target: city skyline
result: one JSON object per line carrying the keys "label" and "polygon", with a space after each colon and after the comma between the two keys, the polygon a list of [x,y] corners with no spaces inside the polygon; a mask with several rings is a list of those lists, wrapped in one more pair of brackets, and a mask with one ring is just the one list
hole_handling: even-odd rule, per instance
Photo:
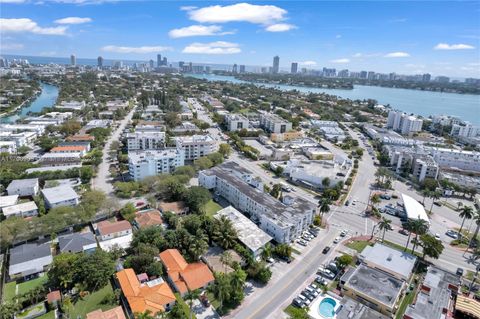
{"label": "city skyline", "polygon": [[205,63],[271,66],[273,56],[280,55],[280,70],[289,70],[293,62],[298,63],[298,68],[320,69],[326,67],[355,70],[373,70],[377,72],[395,72],[401,74],[418,74],[427,73],[457,77],[478,77],[480,73],[478,25],[475,21],[478,14],[478,2],[449,3],[387,3],[353,2],[331,3],[303,2],[300,7],[291,2],[242,3],[234,2],[142,2],[141,6],[129,1],[51,1],[43,3],[31,0],[4,1],[2,5],[1,34],[3,39],[1,54],[66,57],[73,53],[80,57],[133,60],[154,60],[157,54],[168,55],[171,61],[192,61],[196,63]]}

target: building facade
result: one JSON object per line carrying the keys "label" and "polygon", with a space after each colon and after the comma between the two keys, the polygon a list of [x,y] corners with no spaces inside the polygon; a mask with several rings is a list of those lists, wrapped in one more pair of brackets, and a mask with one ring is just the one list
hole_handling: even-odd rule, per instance
{"label": "building facade", "polygon": [[161,149],[165,147],[165,132],[151,131],[138,131],[131,133],[127,133],[126,137],[127,141],[127,146],[129,151],[134,150],[154,150]]}
{"label": "building facade", "polygon": [[212,136],[208,135],[194,135],[190,136],[181,136],[176,138],[176,147],[184,153],[184,160],[194,160],[212,153],[218,151],[218,144],[216,140]]}
{"label": "building facade", "polygon": [[225,116],[225,121],[227,126],[227,130],[230,131],[235,131],[249,128],[249,120],[245,117],[243,115],[237,114],[230,114]]}
{"label": "building facade", "polygon": [[275,114],[269,113],[265,113],[260,115],[260,126],[266,130],[267,132],[274,133],[284,133],[289,131],[292,130],[292,123]]}
{"label": "building facade", "polygon": [[132,179],[136,181],[142,180],[146,177],[166,173],[170,173],[174,171],[176,167],[183,166],[184,164],[184,154],[181,150],[173,148],[166,148],[168,149],[161,150],[139,151],[129,152],[128,156],[129,160],[129,173]]}

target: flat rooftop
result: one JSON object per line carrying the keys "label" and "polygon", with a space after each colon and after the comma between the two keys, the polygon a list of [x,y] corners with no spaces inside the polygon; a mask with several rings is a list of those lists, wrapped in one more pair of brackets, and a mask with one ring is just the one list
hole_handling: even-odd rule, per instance
{"label": "flat rooftop", "polygon": [[413,255],[378,243],[373,246],[366,246],[364,250],[361,253],[359,257],[361,259],[368,263],[372,263],[377,265],[382,268],[390,271],[393,273],[397,273],[407,278],[409,277],[415,265],[417,258]]}
{"label": "flat rooftop", "polygon": [[255,252],[260,249],[266,244],[272,240],[272,237],[259,228],[258,226],[231,205],[225,208],[217,212],[217,213],[214,217],[218,219],[224,216],[231,221],[233,226],[236,230],[240,241],[251,250]]}
{"label": "flat rooftop", "polygon": [[79,198],[79,196],[72,187],[63,185],[65,186],[60,186],[56,187],[48,188],[43,189],[42,192],[43,196],[51,203],[56,203],[64,201],[67,201],[75,198]]}
{"label": "flat rooftop", "polygon": [[427,213],[426,213],[424,208],[418,201],[411,197],[405,194],[401,194],[402,200],[404,204],[405,211],[409,219],[419,219],[424,220],[429,224],[430,222]]}
{"label": "flat rooftop", "polygon": [[342,279],[347,275],[345,285],[373,299],[374,299],[391,308],[393,307],[400,293],[401,293],[404,282],[392,276],[385,272],[364,265],[360,265],[351,272],[347,272]]}

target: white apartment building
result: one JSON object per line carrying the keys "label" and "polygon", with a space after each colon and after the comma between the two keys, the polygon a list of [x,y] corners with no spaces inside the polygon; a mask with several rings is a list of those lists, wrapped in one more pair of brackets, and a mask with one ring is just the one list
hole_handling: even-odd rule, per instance
{"label": "white apartment building", "polygon": [[33,145],[33,143],[38,136],[39,135],[35,132],[31,131],[27,131],[18,133],[16,133],[12,131],[7,132],[3,131],[5,132],[0,132],[0,141],[11,141],[15,142],[17,148],[23,146]]}
{"label": "white apartment building", "polygon": [[165,132],[151,131],[138,131],[126,134],[127,143],[128,151],[137,150],[150,150],[161,149],[165,147]]}
{"label": "white apartment building", "polygon": [[260,126],[266,130],[267,132],[274,133],[284,133],[289,131],[292,130],[292,123],[275,114],[269,113],[264,113],[260,115]]}
{"label": "white apartment building", "polygon": [[190,136],[182,136],[176,137],[176,147],[184,152],[184,160],[194,160],[212,153],[218,151],[219,146],[216,140],[210,135],[194,135]]}
{"label": "white apartment building", "polygon": [[264,231],[275,239],[278,243],[288,243],[294,241],[303,231],[307,229],[312,222],[316,209],[316,205],[303,199],[299,199],[291,196],[284,196],[282,202],[263,192],[263,184],[254,178],[252,172],[244,168],[233,162],[227,162],[208,170],[201,171],[199,174],[199,184],[204,187],[215,192],[216,195],[224,197],[231,205],[249,216]]}
{"label": "white apartment building", "polygon": [[439,170],[439,166],[431,156],[423,156],[414,160],[413,165],[413,174],[420,183],[426,178],[438,179]]}
{"label": "white apartment building", "polygon": [[39,182],[38,178],[35,178],[31,179],[20,179],[11,181],[7,188],[7,191],[8,195],[18,195],[21,197],[25,197],[29,196],[31,197],[37,195],[37,194],[39,190]]}
{"label": "white apartment building", "polygon": [[80,196],[77,194],[73,188],[67,185],[62,185],[64,186],[59,186],[50,188],[46,188],[41,191],[43,196],[45,200],[46,207],[50,209],[61,206],[70,206],[72,207],[78,205]]}
{"label": "white apartment building", "polygon": [[0,153],[4,153],[15,154],[17,153],[17,146],[15,142],[13,141],[0,141]]}
{"label": "white apartment building", "polygon": [[465,125],[456,124],[452,125],[452,129],[451,130],[450,135],[455,137],[455,136],[468,138],[472,138],[476,137],[480,135],[480,128],[479,126],[475,126],[470,123],[465,123]]}
{"label": "white apartment building", "polygon": [[245,116],[238,114],[230,114],[226,116],[225,115],[225,119],[228,131],[235,131],[249,128],[249,121]]}
{"label": "white apartment building", "polygon": [[35,202],[31,201],[30,202],[26,202],[6,207],[3,208],[2,211],[5,218],[16,217],[29,217],[38,215],[38,208]]}
{"label": "white apartment building", "polygon": [[128,156],[129,160],[129,174],[136,182],[149,176],[153,176],[164,173],[169,173],[173,172],[175,168],[184,165],[184,153],[182,150],[174,148],[169,148],[161,150],[137,151],[129,152]]}
{"label": "white apartment building", "polygon": [[412,133],[418,132],[422,130],[423,120],[419,119],[414,116],[408,115],[402,112],[391,110],[388,115],[387,123],[387,127],[399,132],[404,135],[408,135]]}
{"label": "white apartment building", "polygon": [[431,154],[434,159],[441,168],[452,169],[458,169],[468,171],[480,172],[480,152],[466,151],[451,149],[440,148],[430,147],[424,147],[425,151]]}

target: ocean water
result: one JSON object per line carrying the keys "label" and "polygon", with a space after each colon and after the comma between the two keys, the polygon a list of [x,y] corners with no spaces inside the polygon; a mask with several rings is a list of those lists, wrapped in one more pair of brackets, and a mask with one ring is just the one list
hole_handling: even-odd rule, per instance
{"label": "ocean water", "polygon": [[[354,100],[375,99],[378,103],[386,105],[388,104],[393,108],[401,110],[405,112],[420,115],[425,117],[443,114],[457,116],[464,120],[480,126],[480,95],[448,93],[433,92],[416,90],[356,85],[353,90],[330,89],[288,85],[281,85],[261,83],[255,83],[258,85],[275,88],[286,91],[291,90],[296,90],[307,93],[324,93],[338,96]],[[191,74],[192,77],[205,79],[211,81],[226,81],[234,83],[248,83],[230,76],[223,76],[211,74]]]}

